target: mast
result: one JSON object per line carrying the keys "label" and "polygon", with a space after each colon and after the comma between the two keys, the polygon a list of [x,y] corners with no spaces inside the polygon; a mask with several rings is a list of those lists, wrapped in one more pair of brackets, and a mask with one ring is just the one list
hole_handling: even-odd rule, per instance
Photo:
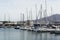
{"label": "mast", "polygon": [[32,19],[32,9],[30,9],[29,13],[29,17],[31,21]]}
{"label": "mast", "polygon": [[31,20],[30,9],[29,11],[29,20]]}
{"label": "mast", "polygon": [[8,21],[10,22],[10,17],[9,15]]}
{"label": "mast", "polygon": [[[52,14],[52,6],[51,8],[51,16]],[[51,17],[51,22],[53,20]],[[50,22],[49,21],[49,23],[50,23]]]}
{"label": "mast", "polygon": [[26,8],[27,19],[28,21],[28,9]]}
{"label": "mast", "polygon": [[20,12],[19,14],[18,20],[20,23]]}
{"label": "mast", "polygon": [[6,14],[4,14],[4,19],[3,24],[5,24],[6,20]]}
{"label": "mast", "polygon": [[35,5],[36,15],[36,24],[37,22],[37,4]]}
{"label": "mast", "polygon": [[[45,9],[46,7],[45,11],[46,15],[45,16],[47,17],[47,4],[46,0],[45,1]],[[46,19],[46,24],[47,22],[47,18]]]}
{"label": "mast", "polygon": [[20,21],[22,21],[22,13],[20,13]]}
{"label": "mast", "polygon": [[46,18],[47,16],[47,4],[46,0],[45,1],[45,8],[44,13],[45,19],[45,23],[47,23],[48,19]]}
{"label": "mast", "polygon": [[24,21],[24,13],[23,15],[23,23]]}
{"label": "mast", "polygon": [[[9,24],[10,22],[10,16],[9,14],[8,22]],[[10,24],[9,25],[8,29],[9,28],[11,27]]]}
{"label": "mast", "polygon": [[24,25],[24,14],[22,14],[23,18],[23,27]]}
{"label": "mast", "polygon": [[[51,18],[51,22],[54,23],[56,20],[56,16],[55,18]],[[53,12],[52,6],[51,9],[51,16]]]}
{"label": "mast", "polygon": [[6,15],[4,13],[4,17],[3,26],[5,26],[6,20]]}
{"label": "mast", "polygon": [[41,21],[42,15],[42,5],[41,3],[40,7],[38,16],[40,20],[41,23],[42,19]]}
{"label": "mast", "polygon": [[31,21],[32,19],[32,8],[31,10]]}
{"label": "mast", "polygon": [[[49,24],[53,24],[51,23],[53,19],[52,18],[48,18]],[[50,17],[52,14],[52,8],[51,6],[51,10]]]}
{"label": "mast", "polygon": [[4,14],[4,21],[6,21],[6,14]]}
{"label": "mast", "polygon": [[[40,19],[42,18],[42,4],[41,4],[41,8],[40,8]],[[41,20],[40,21],[41,21]]]}
{"label": "mast", "polygon": [[28,13],[28,9],[26,7],[27,18],[27,23],[26,23],[28,27],[29,25],[28,21],[29,23]]}
{"label": "mast", "polygon": [[51,16],[52,14],[52,6],[51,8]]}

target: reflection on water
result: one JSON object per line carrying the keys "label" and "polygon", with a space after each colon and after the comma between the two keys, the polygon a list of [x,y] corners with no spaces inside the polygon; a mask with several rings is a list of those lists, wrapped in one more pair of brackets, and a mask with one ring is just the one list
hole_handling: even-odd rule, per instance
{"label": "reflection on water", "polygon": [[8,29],[9,28],[5,29],[1,28],[0,31],[0,40],[60,40],[60,35],[58,35],[47,33],[40,33],[28,31],[24,31],[19,29],[20,30],[12,29],[14,28]]}

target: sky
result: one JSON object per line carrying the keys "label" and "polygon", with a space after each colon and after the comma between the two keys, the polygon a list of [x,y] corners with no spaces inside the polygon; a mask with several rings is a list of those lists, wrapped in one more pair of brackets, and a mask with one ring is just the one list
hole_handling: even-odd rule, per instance
{"label": "sky", "polygon": [[[32,17],[32,19],[35,19],[36,18],[36,8],[35,8],[35,5],[37,5],[37,13],[39,13],[39,11],[41,6],[41,3],[43,8],[42,9],[44,11],[45,8],[45,0],[0,0],[0,21],[3,21],[3,20],[9,21],[10,20],[10,21],[20,21],[20,20],[23,20],[23,17],[22,14],[24,14],[24,20],[27,20],[27,12],[28,12],[28,16],[30,15],[30,16]],[[60,5],[59,4],[60,4],[60,0],[46,0],[47,3],[47,16],[49,16],[58,13],[59,14],[60,13]],[[52,8],[52,14],[51,14],[51,8]],[[32,12],[32,16],[31,16],[31,12]],[[37,14],[38,15],[38,14]],[[29,17],[28,18],[29,18]]]}

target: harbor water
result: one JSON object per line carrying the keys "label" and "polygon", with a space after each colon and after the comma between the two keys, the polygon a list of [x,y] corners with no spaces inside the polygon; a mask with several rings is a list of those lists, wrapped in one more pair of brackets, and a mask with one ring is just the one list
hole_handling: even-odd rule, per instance
{"label": "harbor water", "polygon": [[58,35],[47,33],[39,33],[30,31],[17,29],[17,30],[13,28],[0,28],[0,40],[60,40],[60,35]]}

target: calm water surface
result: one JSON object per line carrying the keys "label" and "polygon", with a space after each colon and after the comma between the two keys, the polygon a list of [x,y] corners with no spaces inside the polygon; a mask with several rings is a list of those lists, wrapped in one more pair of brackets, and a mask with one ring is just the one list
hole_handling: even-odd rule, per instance
{"label": "calm water surface", "polygon": [[13,29],[14,28],[8,29],[9,28],[5,29],[1,28],[0,31],[0,40],[60,40],[60,35],[51,34],[49,33],[39,33],[28,31],[19,30]]}

